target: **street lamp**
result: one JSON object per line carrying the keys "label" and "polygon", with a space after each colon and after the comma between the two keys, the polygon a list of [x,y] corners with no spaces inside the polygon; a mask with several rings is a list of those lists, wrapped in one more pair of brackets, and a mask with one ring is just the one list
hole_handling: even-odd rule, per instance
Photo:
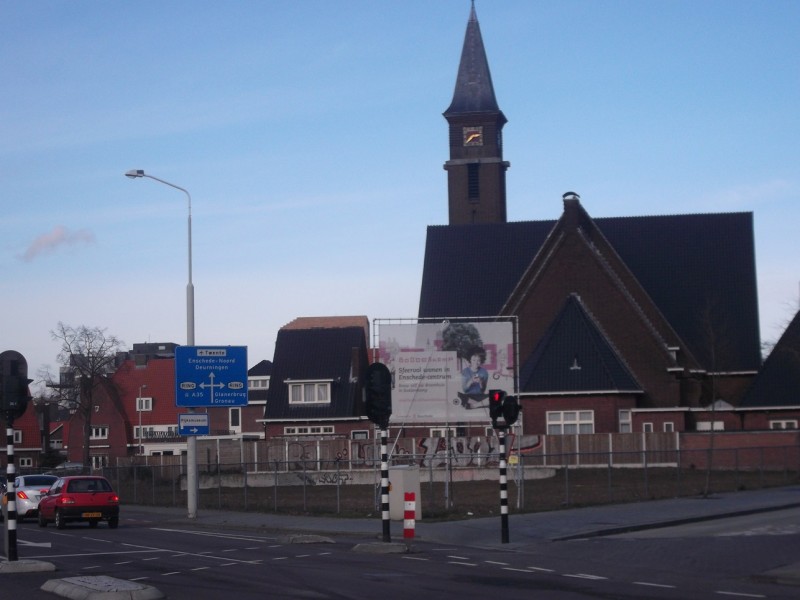
{"label": "street lamp", "polygon": [[142,411],[143,407],[142,396],[142,390],[148,386],[146,384],[143,384],[139,387],[139,391],[137,401],[137,406],[139,426],[139,456],[143,455],[142,427]]}
{"label": "street lamp", "polygon": [[[132,179],[147,177],[185,193],[188,200],[188,281],[186,291],[187,337],[187,346],[195,346],[194,307],[194,289],[192,281],[192,231],[191,208],[191,196],[186,189],[154,176],[147,174],[140,169],[126,171],[125,176]],[[188,518],[192,519],[196,518],[198,498],[198,479],[197,456],[196,436],[189,436],[187,442],[187,498]],[[196,412],[194,408],[189,408],[187,412],[192,413]]]}
{"label": "street lamp", "polygon": [[132,179],[146,177],[154,180],[179,190],[186,194],[188,201],[188,281],[186,291],[187,336],[187,345],[191,346],[195,346],[194,307],[194,289],[192,279],[192,225],[191,196],[187,190],[181,187],[159,178],[145,173],[143,169],[126,171],[125,176]]}

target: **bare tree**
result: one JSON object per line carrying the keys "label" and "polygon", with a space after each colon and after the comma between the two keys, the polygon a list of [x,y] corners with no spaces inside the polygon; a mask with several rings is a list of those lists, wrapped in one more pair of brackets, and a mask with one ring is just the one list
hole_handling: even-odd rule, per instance
{"label": "bare tree", "polygon": [[123,343],[113,335],[108,335],[103,328],[82,326],[74,328],[59,321],[57,328],[51,332],[52,339],[59,342],[61,347],[58,357],[62,374],[58,384],[51,383],[47,386],[58,390],[61,397],[71,404],[81,418],[83,426],[83,450],[82,461],[85,466],[90,464],[90,442],[92,427],[92,417],[99,402],[116,392],[111,377],[115,370],[116,354],[123,349]]}

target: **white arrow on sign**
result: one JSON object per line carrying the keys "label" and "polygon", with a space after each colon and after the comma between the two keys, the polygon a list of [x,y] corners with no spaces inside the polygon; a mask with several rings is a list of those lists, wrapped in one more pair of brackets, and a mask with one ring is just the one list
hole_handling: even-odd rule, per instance
{"label": "white arrow on sign", "polygon": [[213,405],[214,392],[214,388],[225,388],[225,384],[221,383],[215,384],[214,379],[215,381],[215,374],[216,373],[212,372],[208,375],[211,382],[210,384],[202,383],[198,386],[204,389],[206,388],[210,388],[210,401]]}

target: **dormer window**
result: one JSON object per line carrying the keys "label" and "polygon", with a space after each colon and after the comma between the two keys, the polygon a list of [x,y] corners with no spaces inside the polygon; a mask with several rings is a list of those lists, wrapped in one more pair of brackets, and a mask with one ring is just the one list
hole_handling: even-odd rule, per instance
{"label": "dormer window", "polygon": [[289,404],[330,404],[330,388],[331,380],[323,381],[295,381],[287,382],[289,389]]}

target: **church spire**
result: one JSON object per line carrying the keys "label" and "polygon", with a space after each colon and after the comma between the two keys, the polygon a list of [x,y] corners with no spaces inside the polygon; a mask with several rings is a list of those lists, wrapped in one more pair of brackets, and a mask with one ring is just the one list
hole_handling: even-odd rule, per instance
{"label": "church spire", "polygon": [[444,116],[475,112],[500,112],[494,92],[487,58],[473,1],[467,26],[457,78],[453,97],[450,107],[445,111]]}
{"label": "church spire", "polygon": [[505,173],[510,164],[502,159],[502,130],[507,120],[498,106],[493,87],[487,59],[473,1],[467,26],[453,98],[449,107],[443,114],[449,125],[450,159],[443,165],[448,174],[448,207],[450,224],[506,223],[506,194]]}

